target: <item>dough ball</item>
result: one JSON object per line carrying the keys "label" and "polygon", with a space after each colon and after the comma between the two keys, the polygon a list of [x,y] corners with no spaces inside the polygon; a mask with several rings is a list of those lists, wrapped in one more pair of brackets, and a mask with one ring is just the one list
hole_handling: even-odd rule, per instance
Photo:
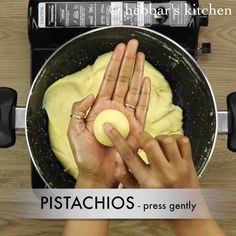
{"label": "dough ball", "polygon": [[127,137],[129,133],[129,124],[128,120],[125,115],[121,112],[117,110],[113,109],[107,109],[98,114],[96,118],[95,119],[93,127],[95,137],[100,143],[106,146],[113,146],[112,142],[111,141],[106,134],[104,130],[104,124],[106,123],[110,123],[114,126],[113,127],[117,129],[124,138],[128,138]]}

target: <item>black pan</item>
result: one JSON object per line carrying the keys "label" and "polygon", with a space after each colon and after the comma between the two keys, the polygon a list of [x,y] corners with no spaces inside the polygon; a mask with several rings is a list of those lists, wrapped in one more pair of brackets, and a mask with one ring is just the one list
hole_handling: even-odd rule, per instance
{"label": "black pan", "polygon": [[[45,92],[49,86],[62,77],[80,70],[89,64],[93,64],[96,58],[105,52],[112,51],[117,44],[121,42],[126,43],[129,39],[134,38],[140,42],[140,51],[144,52],[148,61],[163,74],[168,81],[172,89],[174,98],[174,103],[183,109],[184,119],[184,134],[190,138],[192,146],[194,162],[198,175],[201,175],[212,155],[217,135],[218,127],[218,115],[214,95],[210,85],[206,77],[194,59],[179,45],[170,39],[154,31],[148,29],[135,27],[108,27],[90,31],[75,38],[66,43],[54,53],[44,65],[38,74],[31,88],[26,108],[26,137],[31,157],[34,164],[40,175],[46,184],[53,188],[69,188],[74,187],[75,181],[71,176],[63,171],[63,168],[55,156],[50,146],[48,130],[48,120],[46,112],[42,107],[42,103]],[[230,119],[230,144],[235,137],[236,129]],[[228,98],[236,105],[236,97],[234,93]],[[232,106],[230,106],[230,117],[234,115]],[[221,113],[220,117],[226,118],[228,113]],[[229,145],[231,149],[235,149],[235,145]],[[12,129],[10,134],[13,135]]]}

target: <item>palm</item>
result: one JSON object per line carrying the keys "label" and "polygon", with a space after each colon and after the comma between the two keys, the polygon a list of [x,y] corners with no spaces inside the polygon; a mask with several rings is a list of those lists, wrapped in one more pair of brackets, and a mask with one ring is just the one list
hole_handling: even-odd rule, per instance
{"label": "palm", "polygon": [[125,114],[129,121],[130,125],[130,131],[129,135],[127,139],[128,143],[136,150],[136,142],[135,137],[142,129],[141,125],[134,115],[134,112],[125,108],[125,106],[119,103],[110,100],[106,100],[98,99],[93,107],[90,112],[86,120],[86,127],[85,131],[81,136],[79,140],[79,144],[80,148],[81,156],[86,156],[86,161],[85,159],[84,165],[91,171],[95,174],[99,171],[106,179],[106,177],[110,178],[113,173],[114,173],[115,161],[117,153],[116,149],[104,146],[97,141],[94,135],[93,128],[93,124],[96,117],[100,112],[106,109],[115,109],[120,111]]}

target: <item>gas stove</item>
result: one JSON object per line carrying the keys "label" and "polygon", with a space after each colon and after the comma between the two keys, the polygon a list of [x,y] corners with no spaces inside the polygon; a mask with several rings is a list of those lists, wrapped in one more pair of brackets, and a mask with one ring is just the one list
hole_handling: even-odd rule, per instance
{"label": "gas stove", "polygon": [[[199,8],[199,2],[195,0],[182,1],[182,0],[169,1],[163,0],[147,1],[143,2],[139,1],[99,1],[94,2],[90,1],[54,1],[32,0],[29,2],[28,17],[28,26],[29,38],[31,45],[31,82],[33,81],[41,67],[50,56],[54,52],[63,44],[70,39],[78,35],[98,27],[115,26],[129,25],[134,26],[146,27],[159,32],[171,38],[182,46],[197,60],[198,52],[207,53],[211,53],[211,44],[207,42],[202,43],[200,47],[198,41],[199,31],[201,26],[208,26],[208,16],[203,14],[195,15],[187,14],[195,8]],[[32,188],[45,188],[45,185],[32,164]]]}

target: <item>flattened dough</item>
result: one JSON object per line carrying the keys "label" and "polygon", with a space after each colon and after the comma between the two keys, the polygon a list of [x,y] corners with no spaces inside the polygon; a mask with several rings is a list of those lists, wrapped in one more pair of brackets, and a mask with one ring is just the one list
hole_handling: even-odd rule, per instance
{"label": "flattened dough", "polygon": [[[111,57],[112,53],[111,52],[99,56],[93,65],[89,66],[78,72],[67,76],[59,80],[49,87],[45,94],[43,105],[47,112],[49,120],[49,131],[51,146],[55,154],[55,155],[64,167],[66,172],[70,174],[76,179],[78,175],[78,171],[69,143],[67,136],[67,131],[70,119],[71,108],[73,103],[82,99],[92,93],[96,95],[98,91],[104,75],[106,68]],[[172,104],[172,92],[168,83],[162,74],[146,61],[143,75],[151,78],[151,97],[146,121],[145,130],[154,137],[160,135],[183,134],[182,125],[182,112],[181,108]],[[146,154],[140,150],[139,153],[146,163],[147,161]]]}

